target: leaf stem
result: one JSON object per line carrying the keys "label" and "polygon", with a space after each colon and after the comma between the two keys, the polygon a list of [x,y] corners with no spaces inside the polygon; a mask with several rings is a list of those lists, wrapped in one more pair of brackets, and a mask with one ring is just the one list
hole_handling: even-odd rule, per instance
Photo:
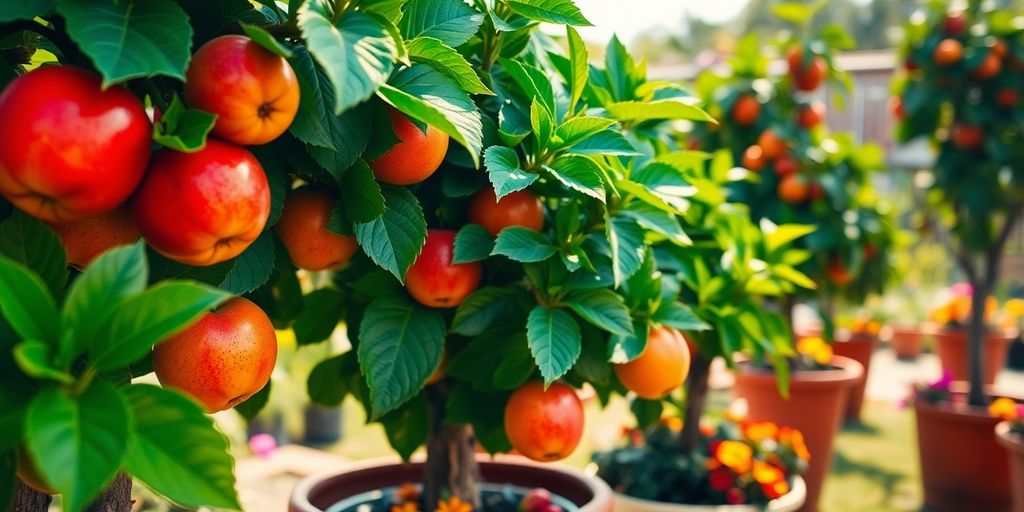
{"label": "leaf stem", "polygon": [[158,108],[162,113],[166,113],[169,105],[168,104],[155,84],[151,79],[146,79],[144,82],[146,91],[150,97],[154,107]]}
{"label": "leaf stem", "polygon": [[78,379],[77,383],[72,391],[73,395],[77,396],[82,394],[89,386],[94,378],[97,374],[97,370],[91,366],[86,368],[82,375]]}

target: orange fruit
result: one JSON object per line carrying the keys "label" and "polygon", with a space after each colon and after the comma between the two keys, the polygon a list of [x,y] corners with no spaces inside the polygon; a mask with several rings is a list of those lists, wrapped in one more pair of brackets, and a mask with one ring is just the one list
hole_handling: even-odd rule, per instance
{"label": "orange fruit", "polygon": [[682,334],[674,329],[662,326],[653,328],[649,331],[647,345],[641,355],[626,364],[614,364],[615,372],[623,386],[645,399],[659,399],[682,385],[688,375],[690,367],[690,351]]}
{"label": "orange fruit", "polygon": [[760,116],[761,106],[757,99],[753,95],[746,94],[738,97],[732,108],[732,118],[737,125],[745,127],[755,124]]}
{"label": "orange fruit", "polygon": [[759,172],[762,170],[766,163],[762,148],[757,145],[752,145],[746,149],[742,157],[742,163],[743,167],[754,172]]}
{"label": "orange fruit", "polygon": [[946,67],[954,65],[961,60],[963,53],[963,46],[960,41],[953,39],[946,39],[941,41],[934,51],[933,56],[934,61],[940,66]]}
{"label": "orange fruit", "polygon": [[794,174],[783,177],[780,181],[778,187],[778,195],[782,201],[792,204],[796,204],[804,202],[809,198],[809,188],[806,182]]}

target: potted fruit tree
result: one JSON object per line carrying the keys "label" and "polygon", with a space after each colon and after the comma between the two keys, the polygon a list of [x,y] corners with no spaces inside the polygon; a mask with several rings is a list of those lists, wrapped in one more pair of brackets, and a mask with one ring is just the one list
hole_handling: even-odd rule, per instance
{"label": "potted fruit tree", "polygon": [[[1007,468],[989,465],[983,468],[960,464],[946,457],[950,442],[926,443],[925,439],[936,440],[934,433],[944,431],[953,439],[976,440],[972,453],[987,449],[996,442],[992,435],[972,434],[991,430],[996,424],[982,409],[988,404],[983,365],[987,353],[993,349],[987,340],[984,304],[998,282],[1004,250],[1019,221],[1023,205],[1020,192],[1024,167],[1020,124],[1024,111],[1019,95],[1024,45],[1017,13],[970,1],[964,10],[950,10],[948,5],[935,4],[908,23],[902,49],[904,70],[894,86],[899,96],[899,135],[902,141],[923,136],[934,142],[937,158],[929,175],[928,196],[936,236],[946,245],[970,284],[970,315],[966,327],[965,357],[968,385],[966,396],[953,393],[953,400],[934,404],[919,400],[915,403],[926,505],[942,509],[968,505],[996,510],[1010,508],[1010,486],[980,494],[974,492],[984,480],[1000,481]],[[936,457],[957,474],[942,478],[934,464],[924,463]]]}

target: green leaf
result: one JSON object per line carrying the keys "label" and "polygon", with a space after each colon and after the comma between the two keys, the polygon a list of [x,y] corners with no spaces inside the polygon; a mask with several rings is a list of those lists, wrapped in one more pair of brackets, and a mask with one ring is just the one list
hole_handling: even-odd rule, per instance
{"label": "green leaf", "polygon": [[637,420],[637,426],[640,428],[648,428],[657,424],[661,418],[663,413],[663,405],[661,400],[652,400],[642,399],[637,397],[631,401],[630,408]]}
{"label": "green leaf", "polygon": [[530,350],[546,384],[549,385],[569,371],[579,357],[582,347],[579,326],[569,313],[561,309],[553,309],[538,305],[530,312],[527,323],[527,333]]}
{"label": "green leaf", "polygon": [[559,147],[568,148],[584,140],[601,132],[615,124],[613,120],[598,117],[580,116],[568,120],[557,128],[555,134],[562,141]]}
{"label": "green leaf", "polygon": [[407,462],[415,451],[426,442],[429,429],[429,418],[425,399],[421,397],[415,397],[396,410],[380,418],[389,442],[393,449]]}
{"label": "green leaf", "polygon": [[270,395],[272,391],[272,380],[268,380],[266,384],[258,391],[242,402],[232,408],[243,417],[247,422],[251,422],[266,406],[270,399]]}
{"label": "green leaf", "polygon": [[436,70],[454,79],[463,90],[472,94],[494,95],[494,94],[480,79],[467,60],[456,50],[437,39],[421,36],[407,42],[407,48],[412,62],[421,62],[431,66]]}
{"label": "green leaf", "polygon": [[479,261],[486,259],[490,254],[494,245],[494,241],[491,236],[483,226],[471,223],[462,227],[457,234],[454,243],[454,255],[452,261],[453,264],[458,264]]}
{"label": "green leaf", "polygon": [[226,292],[190,281],[162,281],[149,289],[124,301],[113,316],[105,335],[102,339],[95,339],[89,347],[90,364],[102,371],[117,369],[136,361],[150,351],[152,346],[185,328],[229,297]]}
{"label": "green leaf", "polygon": [[283,58],[289,58],[293,56],[292,51],[285,45],[277,40],[266,30],[260,26],[242,22],[238,23],[242,29],[252,40],[265,49]]}
{"label": "green leaf", "polygon": [[553,130],[553,122],[551,118],[551,113],[535,98],[533,98],[530,109],[530,118],[531,126],[537,146],[537,151],[541,152],[549,145]]}
{"label": "green leaf", "polygon": [[135,78],[161,75],[184,80],[184,73],[191,56],[192,29],[187,15],[176,3],[169,0],[148,0],[141,2],[106,0],[58,0],[57,9],[66,21],[68,34],[92,61],[103,77],[103,87]]}
{"label": "green leaf", "polygon": [[334,113],[339,114],[372,96],[378,87],[387,80],[392,71],[397,54],[396,42],[382,25],[373,17],[357,11],[350,11],[343,15],[336,25],[332,24],[329,12],[318,2],[308,2],[299,9],[298,23],[305,37],[309,50],[326,72],[332,81],[335,100]]}
{"label": "green leaf", "polygon": [[59,317],[55,300],[39,277],[23,266],[4,256],[0,256],[0,312],[14,331],[24,339],[40,340],[55,345],[60,335],[60,323],[56,321]]}
{"label": "green leaf", "polygon": [[518,299],[526,293],[524,289],[514,286],[501,288],[492,286],[479,289],[469,296],[459,305],[451,324],[451,332],[466,336],[477,336],[493,325],[496,320],[507,316],[514,307]]}
{"label": "green leaf", "polygon": [[771,267],[772,273],[781,278],[805,289],[812,290],[817,288],[817,284],[804,273],[788,265],[775,265]]}
{"label": "green leaf", "polygon": [[306,295],[303,301],[303,309],[296,318],[293,327],[297,343],[303,345],[320,342],[329,338],[343,317],[345,310],[344,296],[338,290],[331,288],[321,288]]}
{"label": "green leaf", "polygon": [[467,42],[478,30],[484,19],[484,14],[474,9],[461,0],[411,0],[405,5],[399,27],[405,38],[409,40],[419,37],[425,37],[436,38],[451,47],[458,47]]}
{"label": "green leaf", "polygon": [[359,159],[346,171],[342,174],[339,180],[339,185],[342,192],[342,202],[346,213],[351,222],[357,223],[364,222],[370,222],[382,215],[385,210],[385,200],[379,184],[375,179],[371,169],[363,160]]}
{"label": "green leaf", "polygon": [[[0,23],[4,23],[20,19],[29,20],[48,13],[53,7],[55,0],[23,0],[15,2],[5,2],[0,8]],[[6,510],[5,506],[6,502],[0,496],[0,510]]]}
{"label": "green leaf", "polygon": [[765,244],[766,248],[769,252],[773,252],[817,230],[817,226],[813,225],[789,224],[774,226],[768,223],[762,222],[760,225],[761,229],[765,234]]}
{"label": "green leaf", "polygon": [[656,119],[680,119],[696,121],[716,122],[711,116],[699,107],[675,100],[657,100],[648,102],[630,101],[619,102],[607,105],[606,109],[610,116],[621,121],[640,121]]}
{"label": "green leaf", "polygon": [[[683,229],[676,217],[674,208],[667,204],[662,202],[672,213],[666,212],[664,208],[658,208],[642,202],[634,202],[621,212],[632,218],[643,228],[662,235],[675,244],[684,247],[693,245],[693,242]],[[649,197],[659,200],[653,193]],[[646,187],[635,185],[646,191]],[[621,185],[628,182],[620,182]]]}
{"label": "green leaf", "polygon": [[524,262],[537,262],[546,260],[556,253],[556,248],[541,234],[533,230],[519,226],[512,226],[504,229],[499,233],[491,253],[493,255],[503,255],[515,261]]}
{"label": "green leaf", "polygon": [[633,335],[633,327],[630,312],[621,296],[608,289],[599,289],[595,290],[583,290],[570,292],[564,299],[565,304],[590,323],[604,330],[615,334],[626,335]]}
{"label": "green leaf", "polygon": [[605,191],[601,174],[601,170],[597,163],[587,156],[575,155],[566,155],[558,158],[546,169],[562,184],[576,191],[605,203]]}
{"label": "green leaf", "polygon": [[39,276],[47,285],[51,293],[58,295],[63,292],[68,275],[65,252],[61,241],[53,231],[40,221],[16,209],[0,225],[0,254],[24,265]]}
{"label": "green leaf", "polygon": [[[25,438],[29,455],[45,480],[63,495],[63,505],[66,510],[78,510],[99,494],[120,468],[131,438],[129,412],[123,397],[110,382],[97,379],[81,395],[72,398],[56,387],[46,388],[37,393],[30,403],[26,416]],[[169,423],[168,428],[177,429],[177,425]]]}
{"label": "green leaf", "polygon": [[265,231],[247,248],[237,257],[233,261],[233,265],[218,287],[224,290],[239,295],[251,292],[266,283],[269,279],[274,267],[275,259],[275,247],[271,231]]}
{"label": "green leaf", "polygon": [[374,300],[367,309],[361,322],[357,352],[361,369],[369,385],[374,419],[393,410],[416,394],[439,363],[443,351],[446,328],[444,318],[438,311],[420,306],[401,296],[385,296]]}
{"label": "green leaf", "polygon": [[514,149],[502,146],[490,146],[484,153],[484,164],[490,181],[494,188],[496,197],[499,200],[510,193],[525,189],[538,179],[538,174],[530,173],[521,169],[519,159]]}
{"label": "green leaf", "polygon": [[606,234],[611,250],[613,273],[616,285],[620,284],[638,270],[643,260],[645,252],[644,235],[643,229],[633,220],[622,216],[616,216],[606,221]]}
{"label": "green leaf", "polygon": [[326,406],[339,406],[349,392],[346,381],[349,376],[358,374],[359,369],[355,351],[350,351],[324,360],[317,364],[310,373],[307,382],[307,391],[312,402]]}
{"label": "green leaf", "polygon": [[588,80],[589,74],[589,60],[588,51],[585,43],[574,28],[567,24],[566,29],[570,60],[571,72],[568,78],[570,93],[569,112],[575,112],[575,107],[582,96]]}
{"label": "green leaf", "polygon": [[403,283],[405,274],[420,252],[426,238],[426,224],[420,204],[414,195],[403,187],[384,186],[382,190],[385,200],[385,210],[382,216],[370,222],[354,224],[355,235],[361,248],[377,265],[391,273]]}
{"label": "green leaf", "polygon": [[555,103],[553,90],[550,78],[541,69],[516,60],[501,58],[499,62],[508,75],[518,84],[528,101],[539,101],[547,110],[549,114],[553,114],[557,111]]}
{"label": "green leaf", "polygon": [[191,400],[176,392],[145,384],[135,384],[123,389],[134,423],[124,463],[125,469],[152,489],[176,502],[193,507],[200,505],[241,510],[235,488],[234,466],[226,437],[215,429],[213,421]]}
{"label": "green leaf", "polygon": [[3,386],[0,386],[0,453],[10,451],[22,443],[25,411],[34,391],[32,387],[25,387],[11,384],[12,379],[8,378]]}
{"label": "green leaf", "polygon": [[652,321],[682,331],[695,331],[710,330],[712,327],[699,317],[690,307],[678,302],[667,302],[662,304],[652,317]]}
{"label": "green leaf", "polygon": [[612,129],[608,129],[597,133],[573,145],[570,154],[591,155],[626,156],[631,156],[640,154],[632,144],[620,133]]}
{"label": "green leaf", "polygon": [[400,111],[447,134],[467,149],[475,167],[479,164],[479,155],[483,146],[483,126],[479,110],[467,92],[462,89],[457,81],[425,64],[415,64],[400,71],[392,77],[388,84],[382,85],[379,92],[381,97]]}
{"label": "green leaf", "polygon": [[528,18],[539,21],[562,25],[593,26],[583,15],[575,4],[570,0],[509,0],[508,5],[511,10]]}
{"label": "green leaf", "polygon": [[26,340],[15,346],[13,353],[14,359],[20,369],[28,375],[36,378],[53,380],[65,384],[72,384],[75,378],[66,371],[55,366],[52,359],[51,346],[44,342],[36,340]]}
{"label": "green leaf", "polygon": [[818,2],[814,4],[807,5],[794,2],[786,2],[777,4],[771,7],[771,12],[774,16],[798,25],[805,25],[823,5],[827,5],[827,2]]}
{"label": "green leaf", "polygon": [[159,121],[154,125],[153,140],[159,144],[177,151],[189,153],[198,151],[205,148],[207,136],[214,125],[217,116],[198,109],[186,109],[176,94],[170,105]]}
{"label": "green leaf", "polygon": [[640,356],[646,348],[649,331],[649,323],[645,320],[636,320],[633,322],[634,334],[624,335],[613,334],[609,339],[608,352],[608,360],[613,363],[618,364],[626,363]]}

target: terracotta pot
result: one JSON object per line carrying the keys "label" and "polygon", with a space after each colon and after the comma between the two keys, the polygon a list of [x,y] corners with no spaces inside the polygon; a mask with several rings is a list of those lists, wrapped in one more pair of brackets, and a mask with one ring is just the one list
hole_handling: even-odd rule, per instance
{"label": "terracotta pot", "polygon": [[996,426],[996,433],[998,442],[1009,451],[1009,459],[1011,475],[1011,486],[1013,494],[1013,512],[1024,512],[1024,436],[1011,433],[1009,422],[1002,422]]}
{"label": "terracotta pot", "polygon": [[894,326],[891,331],[890,345],[896,357],[905,360],[917,358],[921,353],[923,349],[924,334],[919,328],[903,328]]}
{"label": "terracotta pot", "polygon": [[[478,460],[483,481],[515,485],[530,488],[541,487],[578,505],[580,512],[612,512],[612,494],[610,488],[597,477],[584,475],[577,470],[553,464],[539,464],[518,456],[500,456],[494,457],[479,455]],[[345,472],[311,476],[299,482],[292,494],[288,512],[321,512],[342,500],[355,495],[388,487],[398,486],[404,483],[421,481],[424,465],[422,457],[404,465],[397,457],[356,462]]]}
{"label": "terracotta pot", "polygon": [[790,492],[770,502],[765,510],[751,505],[696,505],[671,503],[642,499],[616,493],[614,495],[614,512],[760,512],[793,512],[799,509],[805,502],[807,490],[804,480],[797,476],[792,483]]}
{"label": "terracotta pot", "polygon": [[737,374],[735,390],[736,396],[745,398],[748,404],[748,416],[750,420],[765,420],[800,430],[804,436],[811,458],[804,477],[808,490],[806,503],[800,510],[811,512],[816,511],[823,482],[830,466],[832,441],[842,422],[850,389],[856,384],[863,373],[862,365],[851,359],[836,355],[833,360],[834,370],[793,372],[790,377],[790,396],[787,400],[780,395],[774,373],[743,364]]}
{"label": "terracotta pot", "polygon": [[848,420],[859,420],[864,398],[865,390],[874,348],[877,343],[877,338],[865,335],[854,335],[845,341],[838,341],[832,344],[834,354],[855,360],[863,366],[863,372],[857,384],[851,388],[849,398],[844,417]]}
{"label": "terracotta pot", "polygon": [[[959,329],[942,328],[935,332],[937,350],[943,369],[947,370],[952,373],[954,380],[968,380],[966,330]],[[1002,331],[989,333],[984,352],[983,370],[985,383],[990,386],[995,382],[996,377],[1005,364],[1007,344],[1014,338]]]}
{"label": "terracotta pot", "polygon": [[915,406],[919,454],[926,508],[939,512],[965,512],[970,511],[1007,512],[1011,510],[1011,497],[1008,462],[1005,452],[997,443],[992,431],[1000,420],[989,416],[986,409],[950,404],[930,404],[918,401]]}

